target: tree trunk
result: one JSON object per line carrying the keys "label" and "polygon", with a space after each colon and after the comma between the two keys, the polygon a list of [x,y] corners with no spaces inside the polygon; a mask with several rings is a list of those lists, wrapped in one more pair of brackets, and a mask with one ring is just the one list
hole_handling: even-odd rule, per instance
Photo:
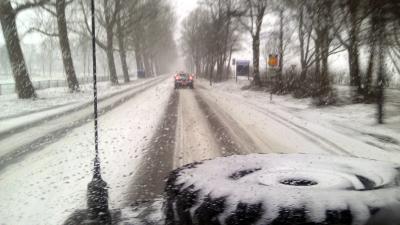
{"label": "tree trunk", "polygon": [[135,44],[135,56],[136,66],[137,70],[142,70],[144,69],[142,55],[141,50],[139,44]]}
{"label": "tree trunk", "polygon": [[279,36],[279,60],[278,71],[278,75],[281,83],[282,80],[283,66],[284,49],[283,44],[283,24],[283,10],[280,10],[280,19]]}
{"label": "tree trunk", "polygon": [[[377,110],[378,108],[377,116],[377,120],[379,124],[383,124],[385,122],[383,121],[384,115],[384,93],[385,77],[384,58],[384,50],[381,48],[385,48],[380,44],[379,45],[379,65],[378,69],[377,86]],[[383,42],[380,39],[379,42]]]}
{"label": "tree trunk", "polygon": [[375,43],[372,43],[370,47],[370,53],[368,61],[368,65],[367,70],[365,83],[364,88],[364,93],[365,97],[369,98],[371,95],[372,77],[374,67],[375,53]]}
{"label": "tree trunk", "polygon": [[376,20],[378,40],[378,66],[377,89],[377,121],[380,125],[384,123],[384,96],[385,78],[386,74],[385,73],[385,67],[384,63],[385,59],[385,49],[386,47],[384,43],[385,33],[385,26],[386,24],[384,20],[383,9],[383,5],[377,3],[377,9],[375,9],[374,15]]}
{"label": "tree trunk", "polygon": [[233,50],[233,46],[230,47],[228,62],[227,61],[227,66],[226,70],[229,78],[231,77],[231,63]]}
{"label": "tree trunk", "polygon": [[215,65],[214,56],[211,56],[208,61],[208,72],[210,84],[211,87],[214,77],[213,79],[213,74]]}
{"label": "tree trunk", "polygon": [[126,83],[130,82],[128,64],[127,66],[126,53],[124,40],[125,36],[122,28],[121,19],[121,10],[118,14],[117,25],[118,43],[119,48],[119,52],[122,68],[123,72],[124,82]]}
{"label": "tree trunk", "polygon": [[257,86],[261,86],[260,74],[259,69],[259,62],[260,48],[260,44],[259,35],[254,35],[253,38],[253,68],[254,80],[254,84]]}
{"label": "tree trunk", "polygon": [[69,43],[67,25],[66,21],[65,12],[66,5],[65,0],[57,0],[56,3],[57,22],[58,26],[58,34],[60,46],[62,54],[62,58],[68,86],[71,92],[79,91],[79,83],[77,79],[75,71],[71,54],[70,44]]}
{"label": "tree trunk", "polygon": [[107,35],[107,47],[106,52],[108,63],[109,70],[110,76],[110,80],[113,85],[118,85],[118,80],[115,63],[113,47],[113,33],[112,29],[108,28],[107,29],[106,31]]}
{"label": "tree trunk", "polygon": [[224,60],[222,56],[221,55],[218,59],[217,66],[217,72],[216,77],[217,75],[217,81],[221,81],[223,76],[224,70]]}
{"label": "tree trunk", "polygon": [[360,71],[359,66],[359,51],[358,46],[351,46],[348,51],[349,64],[350,78],[350,85],[357,88],[357,92],[360,93],[362,88],[361,85]]}
{"label": "tree trunk", "polygon": [[322,105],[330,104],[332,99],[331,98],[331,91],[329,75],[328,61],[330,45],[329,33],[330,25],[327,20],[330,12],[331,5],[332,4],[328,1],[321,2],[317,7],[319,8],[317,16],[316,32],[315,45],[316,74],[317,78],[316,87],[316,93],[314,93],[314,97],[318,97],[319,100],[317,104]]}
{"label": "tree trunk", "polygon": [[322,64],[321,71],[321,82],[320,84],[322,93],[321,91],[322,96],[323,95],[327,95],[330,91],[329,69],[328,66],[329,48],[328,33],[327,29],[323,29],[325,30],[323,33],[323,41],[321,50],[321,54],[322,60],[321,59]]}
{"label": "tree trunk", "polygon": [[153,75],[153,70],[152,70],[150,61],[147,54],[144,54],[143,57],[144,66],[146,73],[146,77],[152,77]]}
{"label": "tree trunk", "polygon": [[152,58],[152,60],[150,62],[151,67],[153,72],[153,76],[157,76],[158,72],[157,66],[156,65],[157,63],[155,58]]}
{"label": "tree trunk", "polygon": [[[320,47],[321,65],[321,81],[320,85],[321,91],[320,95],[324,98],[330,95],[331,91],[330,81],[329,76],[329,67],[328,61],[330,45],[329,34],[329,29],[330,24],[323,18],[328,18],[330,11],[331,7],[331,3],[329,2],[324,2],[323,6],[322,14],[321,12],[322,19],[322,24],[321,22],[322,28],[320,34],[320,39],[321,43]],[[323,104],[328,103],[324,99]]]}
{"label": "tree trunk", "polygon": [[305,34],[303,30],[304,24],[304,6],[299,6],[301,7],[299,13],[299,23],[298,32],[299,36],[300,52],[300,61],[301,69],[300,78],[298,82],[297,83],[298,86],[297,87],[298,89],[304,87],[306,81],[307,71],[308,69],[306,60],[306,53],[307,49],[305,49]]}
{"label": "tree trunk", "polygon": [[358,0],[349,0],[350,23],[349,46],[348,50],[349,62],[350,85],[357,88],[357,94],[362,94],[362,87],[360,74],[359,55],[359,43],[358,36],[359,34],[357,14],[358,14],[359,2]]}
{"label": "tree trunk", "polygon": [[6,46],[9,56],[11,66],[15,83],[15,89],[19,98],[23,99],[27,99],[36,97],[36,94],[27,70],[25,61],[20,44],[16,23],[16,14],[9,0],[4,2],[0,3],[0,21],[2,28]]}
{"label": "tree trunk", "polygon": [[379,34],[379,30],[378,26],[379,26],[376,16],[373,15],[370,24],[371,28],[369,40],[370,42],[370,48],[369,53],[370,53],[368,61],[368,65],[366,74],[366,78],[363,93],[364,91],[364,97],[368,100],[366,101],[370,102],[374,94],[373,95],[372,86],[372,79],[375,66],[376,51],[377,51],[376,47],[377,41]]}
{"label": "tree trunk", "polygon": [[155,74],[156,76],[164,73],[165,72],[167,71],[163,71],[163,70],[160,65],[159,60],[156,58],[154,62],[154,66],[156,74],[155,72]]}
{"label": "tree trunk", "polygon": [[195,68],[195,74],[196,76],[200,76],[201,74],[201,65],[202,67],[200,57],[198,57],[198,53],[196,53],[196,56],[194,60]]}
{"label": "tree trunk", "polygon": [[[313,83],[318,83],[319,79],[320,79],[321,73],[320,68],[321,70],[321,54],[320,52],[321,48],[321,44],[319,39],[315,40],[315,71],[313,81]],[[317,86],[316,88],[318,88]]]}

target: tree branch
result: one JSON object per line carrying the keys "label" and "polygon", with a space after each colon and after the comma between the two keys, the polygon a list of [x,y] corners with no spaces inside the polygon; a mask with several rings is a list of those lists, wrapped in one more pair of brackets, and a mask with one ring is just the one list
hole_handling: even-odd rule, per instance
{"label": "tree branch", "polygon": [[28,2],[24,4],[18,5],[14,9],[16,13],[19,13],[27,9],[33,8],[35,7],[42,6],[50,1],[48,0],[33,0],[35,1]]}
{"label": "tree branch", "polygon": [[53,33],[42,30],[38,28],[31,28],[26,32],[28,33],[33,32],[37,32],[46,36],[53,37],[57,37],[60,35],[57,33]]}

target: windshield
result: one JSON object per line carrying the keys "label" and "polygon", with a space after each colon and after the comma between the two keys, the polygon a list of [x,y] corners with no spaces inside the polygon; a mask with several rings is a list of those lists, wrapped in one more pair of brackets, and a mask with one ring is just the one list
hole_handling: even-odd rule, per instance
{"label": "windshield", "polygon": [[400,6],[398,0],[104,0],[0,0],[0,224],[12,225],[59,224],[158,224],[178,225],[201,224],[399,224],[400,201]]}

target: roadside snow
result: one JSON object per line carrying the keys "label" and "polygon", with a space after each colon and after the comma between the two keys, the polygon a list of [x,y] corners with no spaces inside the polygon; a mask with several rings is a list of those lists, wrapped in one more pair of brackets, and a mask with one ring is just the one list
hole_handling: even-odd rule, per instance
{"label": "roadside snow", "polygon": [[[38,225],[43,224],[61,224],[74,210],[86,208],[86,187],[92,176],[93,142],[93,123],[88,123],[73,130],[65,137],[41,150],[24,157],[22,161],[13,164],[0,171],[0,224]],[[128,188],[144,150],[148,143],[151,136],[154,132],[167,104],[170,93],[173,89],[171,82],[164,82],[142,93],[106,114],[99,119],[100,129],[100,147],[103,177],[109,186],[110,201],[112,209],[122,207],[124,197],[128,192]]]}
{"label": "roadside snow", "polygon": [[[93,93],[91,89],[86,90],[82,90],[82,92],[76,93],[69,93],[64,90],[58,88],[54,90],[47,89],[42,93],[45,97],[34,100],[22,100],[14,98],[7,98],[1,99],[0,95],[0,109],[8,110],[9,115],[7,116],[0,117],[0,134],[9,132],[16,128],[48,118],[73,110],[84,107],[92,102],[92,98]],[[99,101],[109,97],[129,90],[136,87],[140,87],[159,78],[151,79],[142,80],[125,85],[117,86],[112,86],[106,83],[99,84],[99,93],[98,97]],[[87,88],[91,88],[88,85]]]}
{"label": "roadside snow", "polygon": [[[68,88],[64,87],[46,89],[37,91],[38,98],[34,100],[28,100],[18,99],[16,94],[0,95],[0,109],[2,113],[0,116],[0,121],[18,116],[45,110],[57,109],[62,110],[59,108],[65,107],[67,108],[74,104],[85,102],[87,102],[91,99],[93,94],[92,85],[86,84],[81,86],[81,91],[77,93],[69,93]],[[126,85],[113,86],[108,82],[102,82],[98,83],[98,89],[99,97],[106,96],[119,91],[131,88],[132,86],[136,86],[148,81],[147,79],[145,80],[136,80]]]}
{"label": "roadside snow", "polygon": [[[250,83],[245,80],[241,80],[237,83],[233,80],[225,82],[213,84],[211,88],[206,82],[202,82],[203,86],[222,104],[226,103],[225,107],[235,108],[252,108],[260,112],[264,113],[264,119],[266,114],[294,129],[301,130],[305,128],[307,133],[312,132],[317,136],[321,136],[334,144],[329,144],[333,151],[341,148],[352,155],[375,159],[394,161],[400,162],[400,117],[398,112],[400,111],[400,101],[397,96],[400,96],[400,90],[390,89],[387,92],[386,117],[386,124],[382,125],[377,125],[375,121],[376,105],[359,104],[335,106],[331,106],[320,108],[313,106],[310,99],[295,99],[289,95],[283,96],[274,96],[270,102],[270,94],[266,92],[241,89]],[[280,139],[286,142],[293,142],[292,135],[282,133],[273,139],[276,141]],[[278,134],[280,130],[270,131]],[[337,154],[342,154],[344,151],[337,151]],[[252,117],[254,113],[250,114],[245,117]],[[303,146],[306,143],[296,143]],[[268,129],[275,129],[275,127],[269,127]],[[255,118],[254,121],[260,121]],[[271,135],[263,135],[267,137]]]}

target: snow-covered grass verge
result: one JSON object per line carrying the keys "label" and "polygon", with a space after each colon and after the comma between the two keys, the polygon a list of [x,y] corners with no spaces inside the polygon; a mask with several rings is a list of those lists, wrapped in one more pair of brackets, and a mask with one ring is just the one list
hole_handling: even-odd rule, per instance
{"label": "snow-covered grass verge", "polygon": [[[16,104],[8,106],[14,114],[0,118],[0,135],[12,133],[19,129],[31,126],[33,124],[42,122],[48,119],[71,113],[73,111],[84,108],[92,104],[93,95],[92,90],[86,90],[88,91],[73,94],[59,90],[55,90],[54,97],[50,95],[39,100],[23,100],[15,99],[3,102],[2,105],[0,100],[0,106],[4,107],[9,103],[15,102]],[[159,77],[157,78],[142,80],[125,85],[117,86],[107,86],[104,82],[101,86],[98,99],[100,103],[104,100],[123,94],[137,88],[143,87],[148,84],[155,82],[159,79],[163,79],[163,77]],[[21,109],[17,108],[23,103],[25,103],[29,108],[24,112],[17,112]]]}
{"label": "snow-covered grass verge", "polygon": [[[70,93],[67,87],[51,88],[37,91],[38,98],[34,100],[27,99],[29,100],[18,99],[17,94],[1,95],[0,98],[0,109],[1,111],[0,120],[8,119],[8,118],[31,113],[33,112],[63,107],[69,105],[86,102],[92,98],[93,92],[91,84],[81,85],[81,91],[77,93]],[[147,81],[149,80],[136,80],[126,85],[114,86],[107,82],[102,82],[98,83],[98,89],[99,97],[106,96],[131,87]]]}

